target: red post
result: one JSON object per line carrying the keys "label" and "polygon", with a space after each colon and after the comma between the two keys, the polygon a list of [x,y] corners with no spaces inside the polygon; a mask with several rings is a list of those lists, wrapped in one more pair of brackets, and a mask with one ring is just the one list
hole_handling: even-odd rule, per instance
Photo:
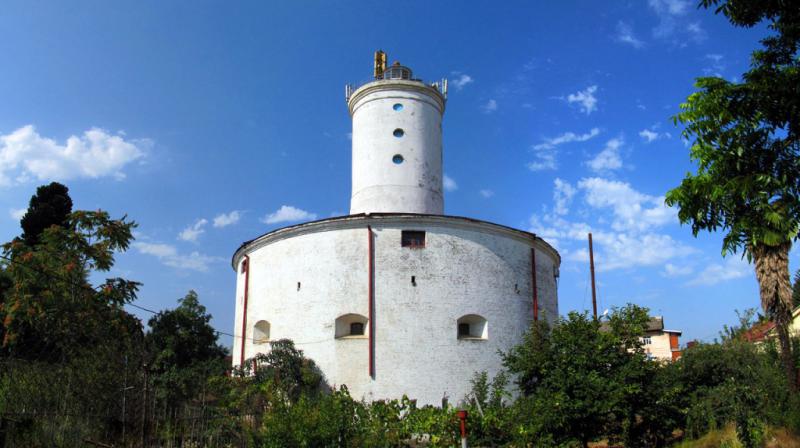
{"label": "red post", "polygon": [[588,235],[589,244],[590,266],[591,276],[592,298],[593,312],[593,316],[596,321],[597,317],[597,306],[596,297],[595,274],[593,254],[592,234],[590,232]]}
{"label": "red post", "polygon": [[369,365],[369,376],[374,379],[375,375],[374,368],[374,331],[375,327],[374,322],[374,293],[373,289],[374,279],[374,260],[373,237],[371,226],[367,225],[368,233],[368,313],[369,339],[368,343],[369,357],[368,361]]}
{"label": "red post", "polygon": [[532,288],[533,310],[533,315],[534,321],[538,321],[538,293],[536,273],[536,259],[535,250],[532,246],[531,251],[531,274]]}
{"label": "red post", "polygon": [[462,448],[467,448],[467,441],[466,420],[469,413],[465,410],[458,410],[457,414],[460,420],[460,430],[461,436]]}
{"label": "red post", "polygon": [[244,368],[245,354],[245,347],[247,331],[247,321],[248,301],[249,279],[249,256],[244,254],[244,260],[243,265],[245,278],[243,304],[243,315],[242,324],[240,362],[240,366]]}

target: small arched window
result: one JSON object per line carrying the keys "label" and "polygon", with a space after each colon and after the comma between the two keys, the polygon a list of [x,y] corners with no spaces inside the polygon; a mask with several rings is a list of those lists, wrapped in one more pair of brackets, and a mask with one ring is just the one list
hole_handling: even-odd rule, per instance
{"label": "small arched window", "polygon": [[471,314],[463,316],[457,320],[457,339],[483,340],[488,339],[488,323],[486,319],[479,315]]}
{"label": "small arched window", "polygon": [[270,341],[270,323],[265,320],[260,320],[254,325],[253,332],[253,344],[264,344]]}
{"label": "small arched window", "polygon": [[335,338],[362,338],[366,337],[367,331],[367,325],[368,319],[363,315],[351,313],[343,315],[337,318],[335,322]]}

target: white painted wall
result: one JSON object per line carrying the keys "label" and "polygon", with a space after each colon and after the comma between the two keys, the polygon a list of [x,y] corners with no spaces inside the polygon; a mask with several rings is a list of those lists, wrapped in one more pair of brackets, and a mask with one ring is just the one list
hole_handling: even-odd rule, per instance
{"label": "white painted wall", "polygon": [[[530,247],[536,246],[538,292],[542,313],[552,319],[558,314],[555,272],[560,262],[557,253],[541,239],[535,240],[531,234],[480,221],[440,216],[376,215],[336,218],[282,229],[266,235],[239,249],[233,259],[238,268],[245,253],[251,257],[247,337],[252,338],[254,324],[263,318],[271,323],[271,339],[289,338],[317,362],[331,385],[347,384],[354,397],[367,399],[398,398],[405,394],[423,404],[440,404],[445,392],[455,404],[469,391],[472,373],[484,370],[493,376],[502,366],[498,350],[506,351],[520,342],[532,319]],[[335,339],[335,319],[350,312],[368,316],[368,224],[373,227],[375,258],[375,379],[368,376],[368,338]],[[466,314],[478,314],[488,320],[488,340],[458,340],[457,319]],[[421,249],[403,248],[400,243],[402,230],[426,230],[426,246]],[[244,276],[237,268],[237,335],[241,328]],[[268,345],[245,344],[246,359],[268,349]],[[241,338],[234,338],[234,361],[238,365]],[[416,287],[411,282],[411,276],[416,276]]]}
{"label": "white painted wall", "polygon": [[[352,142],[352,179],[351,214],[383,212],[443,214],[442,175],[442,115],[444,111],[444,100],[438,90],[421,82],[396,80],[383,80],[369,83],[355,91],[350,98],[349,105],[353,123]],[[403,158],[403,163],[397,164],[392,161],[397,154]],[[403,137],[394,137],[395,129],[403,129]],[[402,105],[402,110],[394,110],[394,104]]]}

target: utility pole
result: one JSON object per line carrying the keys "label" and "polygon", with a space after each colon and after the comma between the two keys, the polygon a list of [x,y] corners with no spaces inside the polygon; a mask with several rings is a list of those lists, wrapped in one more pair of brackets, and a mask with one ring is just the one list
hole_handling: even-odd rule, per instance
{"label": "utility pole", "polygon": [[596,294],[595,277],[595,273],[593,253],[593,248],[592,235],[590,232],[588,235],[589,246],[590,264],[591,278],[592,296],[593,316],[596,321],[597,319],[597,307]]}

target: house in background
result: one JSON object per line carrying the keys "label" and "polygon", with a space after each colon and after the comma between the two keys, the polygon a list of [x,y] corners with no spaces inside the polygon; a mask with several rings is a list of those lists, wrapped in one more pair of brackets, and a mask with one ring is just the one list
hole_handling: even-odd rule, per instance
{"label": "house in background", "polygon": [[664,328],[663,316],[654,316],[650,321],[644,337],[642,338],[643,348],[650,359],[669,361],[675,361],[681,357],[681,352],[679,342],[679,338],[683,332],[675,330],[668,330]]}
{"label": "house in background", "polygon": [[[768,340],[777,340],[778,336],[776,326],[773,321],[765,321],[757,323],[741,335],[742,339],[749,342],[758,343],[762,343]],[[800,336],[800,305],[792,311],[792,320],[789,326],[789,334],[792,336]]]}

